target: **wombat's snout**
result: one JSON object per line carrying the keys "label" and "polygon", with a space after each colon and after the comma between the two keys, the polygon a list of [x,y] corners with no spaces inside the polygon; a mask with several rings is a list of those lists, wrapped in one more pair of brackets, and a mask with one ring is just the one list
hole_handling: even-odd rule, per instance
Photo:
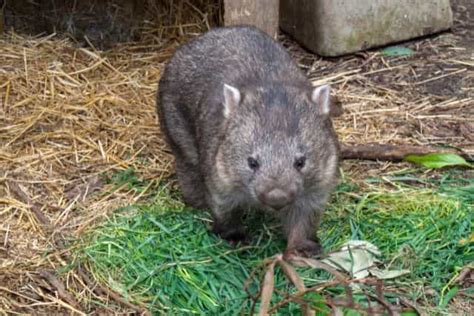
{"label": "wombat's snout", "polygon": [[264,204],[269,206],[277,210],[278,210],[288,205],[294,201],[296,194],[296,188],[287,188],[285,189],[273,187],[266,191],[258,193],[258,197],[260,201]]}

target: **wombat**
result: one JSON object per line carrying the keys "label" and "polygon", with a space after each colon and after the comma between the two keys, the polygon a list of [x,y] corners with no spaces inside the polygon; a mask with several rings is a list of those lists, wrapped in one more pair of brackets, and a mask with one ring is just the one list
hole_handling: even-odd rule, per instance
{"label": "wombat", "polygon": [[178,48],[167,65],[159,83],[157,110],[162,131],[175,159],[178,182],[186,203],[197,209],[211,209],[214,221],[213,231],[229,241],[238,241],[246,237],[241,218],[245,209],[259,209],[270,212],[281,219],[287,242],[286,255],[312,256],[322,251],[316,233],[324,207],[337,180],[339,149],[337,137],[333,129],[330,114],[330,88],[326,85],[314,88],[281,45],[263,32],[249,25],[215,28]]}

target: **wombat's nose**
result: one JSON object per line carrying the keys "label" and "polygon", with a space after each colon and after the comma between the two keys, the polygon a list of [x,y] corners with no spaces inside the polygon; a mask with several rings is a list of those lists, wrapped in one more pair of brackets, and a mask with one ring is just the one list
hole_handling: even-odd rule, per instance
{"label": "wombat's nose", "polygon": [[294,200],[295,196],[295,192],[291,191],[285,191],[281,189],[277,188],[274,188],[263,195],[263,202],[268,205],[276,209],[280,209],[289,204]]}

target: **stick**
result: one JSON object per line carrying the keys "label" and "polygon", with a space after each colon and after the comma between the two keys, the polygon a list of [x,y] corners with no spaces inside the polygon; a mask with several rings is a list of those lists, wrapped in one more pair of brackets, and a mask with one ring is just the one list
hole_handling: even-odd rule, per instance
{"label": "stick", "polygon": [[39,272],[40,276],[48,282],[51,286],[55,288],[60,298],[61,298],[73,307],[78,310],[82,310],[81,306],[73,296],[67,291],[62,283],[57,279],[55,275],[48,271],[44,270],[40,270]]}
{"label": "stick", "polygon": [[258,315],[260,316],[269,315],[268,311],[270,307],[270,303],[271,299],[274,289],[274,268],[277,261],[272,261],[269,265],[263,279],[262,284],[261,291],[260,289],[261,303],[259,313]]}
{"label": "stick", "polygon": [[28,195],[24,192],[16,182],[11,181],[7,181],[9,187],[12,193],[14,193],[20,200],[21,201],[29,205],[31,210],[32,210],[40,224],[44,226],[48,229],[50,229],[50,222],[48,218],[42,213],[41,208],[42,210],[42,205],[31,200]]}
{"label": "stick", "polygon": [[439,148],[427,146],[401,145],[395,145],[372,143],[373,144],[361,145],[353,145],[341,144],[341,155],[342,159],[378,160],[393,161],[402,161],[404,157],[410,154],[423,155],[433,153],[452,153],[460,155],[468,161],[473,161],[474,157],[460,150],[449,148]]}

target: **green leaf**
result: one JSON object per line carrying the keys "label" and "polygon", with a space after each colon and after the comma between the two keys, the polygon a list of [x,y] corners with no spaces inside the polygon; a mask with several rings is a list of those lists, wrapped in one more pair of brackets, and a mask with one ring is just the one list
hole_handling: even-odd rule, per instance
{"label": "green leaf", "polygon": [[410,162],[416,163],[424,166],[428,168],[436,169],[451,166],[463,166],[472,167],[464,158],[456,154],[448,153],[431,153],[433,154],[419,155],[409,155],[405,156],[404,160]]}
{"label": "green leaf", "polygon": [[325,315],[326,315],[330,314],[331,310],[327,304],[326,305],[326,300],[323,295],[320,294],[316,292],[309,292],[304,295],[304,297],[307,301],[311,301],[312,302],[312,306],[316,311],[316,316]]}
{"label": "green leaf", "polygon": [[385,56],[409,56],[413,54],[415,52],[411,49],[406,47],[400,46],[390,46],[392,47],[388,47],[382,50],[382,54]]}
{"label": "green leaf", "polygon": [[362,314],[358,311],[353,309],[347,308],[345,308],[344,311],[344,315],[347,316],[361,316]]}

